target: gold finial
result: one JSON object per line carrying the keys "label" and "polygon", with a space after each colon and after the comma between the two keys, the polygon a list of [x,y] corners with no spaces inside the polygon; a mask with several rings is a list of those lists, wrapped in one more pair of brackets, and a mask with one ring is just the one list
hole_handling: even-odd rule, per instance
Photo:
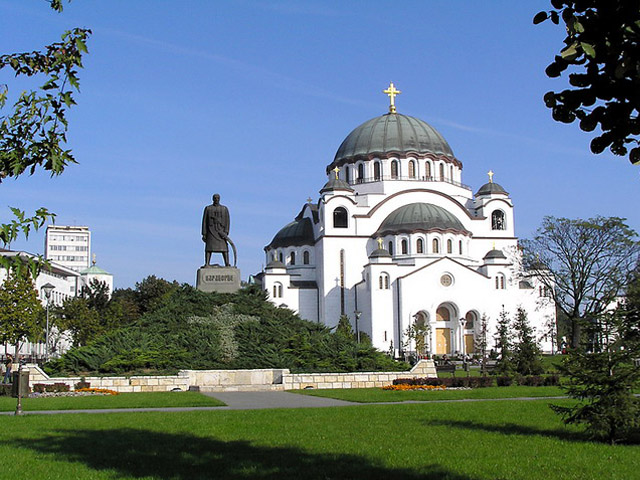
{"label": "gold finial", "polygon": [[339,178],[338,175],[340,171],[339,167],[337,165],[333,170],[335,173],[335,179],[337,180]]}
{"label": "gold finial", "polygon": [[487,173],[489,177],[489,182],[492,183],[493,183],[493,179],[494,173],[492,170],[488,170],[490,171]]}
{"label": "gold finial", "polygon": [[312,203],[313,201],[314,200],[310,197],[307,198],[307,203]]}
{"label": "gold finial", "polygon": [[383,248],[383,240],[380,238],[377,239],[378,244],[378,248],[381,249]]}
{"label": "gold finial", "polygon": [[492,249],[495,250],[496,250],[496,246],[495,242],[493,242],[493,246]]}
{"label": "gold finial", "polygon": [[96,264],[96,255],[97,254],[93,253],[92,258],[92,265],[95,266]]}
{"label": "gold finial", "polygon": [[390,103],[389,112],[392,113],[396,113],[395,100],[395,96],[396,96],[402,93],[402,92],[396,89],[392,81],[387,89],[382,92],[386,94],[390,97]]}

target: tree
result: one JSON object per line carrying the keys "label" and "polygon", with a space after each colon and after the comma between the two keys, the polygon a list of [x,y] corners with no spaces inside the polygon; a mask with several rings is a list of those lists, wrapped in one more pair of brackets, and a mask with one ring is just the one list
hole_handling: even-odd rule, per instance
{"label": "tree", "polygon": [[341,315],[335,330],[336,335],[339,335],[349,340],[355,340],[355,335],[352,329],[351,324],[349,318],[345,315]]}
{"label": "tree", "polygon": [[0,287],[0,340],[4,343],[15,344],[16,360],[20,347],[20,343],[26,340],[34,340],[42,335],[43,328],[42,321],[45,314],[33,282],[29,270],[23,269],[10,269],[6,279]]}
{"label": "tree", "polygon": [[97,310],[90,307],[88,300],[82,297],[67,298],[60,307],[53,307],[52,314],[55,325],[60,332],[68,332],[71,336],[74,347],[86,345],[105,332],[100,320],[100,316]]}
{"label": "tree", "polygon": [[176,281],[170,282],[154,275],[150,275],[141,281],[136,283],[136,295],[141,315],[147,311],[151,311],[166,300],[169,296],[179,288],[179,285]]}
{"label": "tree", "polygon": [[[26,172],[33,174],[39,167],[53,175],[60,175],[68,164],[76,163],[71,151],[65,148],[68,123],[66,117],[67,109],[76,103],[73,96],[79,89],[78,69],[82,67],[82,55],[87,53],[86,41],[91,33],[88,29],[76,28],[63,34],[60,42],[53,43],[38,51],[0,55],[0,69],[9,68],[18,76],[43,77],[44,82],[37,90],[25,91],[18,96],[11,110],[6,112],[5,107],[9,98],[9,89],[7,85],[0,85],[0,184],[5,177],[17,177]],[[0,223],[0,244],[7,247],[21,235],[28,237],[30,232],[41,227],[56,216],[43,207],[30,216],[14,206],[11,211],[14,218],[7,223]],[[0,256],[0,265],[19,267],[23,264]],[[33,259],[28,264],[34,275],[41,263],[40,259]],[[58,12],[62,11],[62,0],[50,0],[51,7]]]}
{"label": "tree", "polygon": [[516,372],[522,375],[540,375],[544,370],[541,360],[541,352],[535,337],[535,333],[528,320],[526,311],[520,307],[517,310],[515,319],[513,323],[513,328],[515,339],[513,353],[513,362]]}
{"label": "tree", "polygon": [[614,217],[603,217],[599,216],[588,220],[546,217],[533,238],[522,242],[527,269],[538,278],[544,287],[544,292],[552,297],[558,309],[566,316],[570,326],[570,342],[572,349],[580,345],[582,324],[593,320],[607,309],[623,292],[630,272],[637,263],[640,246],[637,240],[637,233],[625,224],[625,219]]}
{"label": "tree", "polygon": [[637,339],[639,325],[636,307],[629,307],[624,304],[613,310],[599,315],[597,321],[587,325],[586,329],[590,336],[597,339],[595,351],[587,352],[584,346],[570,351],[568,357],[559,368],[562,373],[570,377],[570,383],[564,387],[570,397],[579,401],[573,406],[551,406],[555,411],[563,416],[565,423],[585,424],[589,434],[594,438],[606,440],[613,444],[627,439],[640,429],[640,400],[634,396],[633,391],[640,386],[640,369],[633,365],[633,359],[640,356]]}
{"label": "tree", "polygon": [[614,155],[627,156],[633,164],[640,164],[640,118],[640,98],[637,94],[640,89],[640,9],[636,1],[622,0],[551,0],[552,10],[540,12],[534,17],[534,25],[549,19],[557,25],[562,18],[567,30],[563,48],[546,69],[546,74],[552,78],[561,76],[566,70],[571,88],[558,92],[549,92],[544,95],[545,105],[551,109],[554,120],[565,123],[571,123],[578,119],[581,130],[592,132],[599,126],[601,133],[593,138],[590,146],[593,153],[601,153],[608,147]]}
{"label": "tree", "polygon": [[480,320],[479,330],[475,339],[475,349],[480,352],[481,356],[481,369],[483,376],[486,372],[487,349],[488,345],[488,317],[484,313]]}
{"label": "tree", "polygon": [[91,281],[88,286],[83,286],[80,293],[80,296],[86,299],[90,308],[96,309],[98,311],[104,311],[109,301],[109,288],[106,282],[102,282],[94,278]]}
{"label": "tree", "polygon": [[511,321],[504,307],[499,316],[494,337],[496,347],[499,357],[496,367],[496,372],[503,375],[510,375],[513,371],[513,354],[512,350],[513,346]]}

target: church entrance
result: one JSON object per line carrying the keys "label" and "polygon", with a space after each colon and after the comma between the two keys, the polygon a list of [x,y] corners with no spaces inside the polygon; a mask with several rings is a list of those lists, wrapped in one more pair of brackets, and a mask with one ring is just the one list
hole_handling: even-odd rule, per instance
{"label": "church entrance", "polygon": [[442,355],[443,354],[450,354],[451,334],[451,328],[436,328],[436,354]]}

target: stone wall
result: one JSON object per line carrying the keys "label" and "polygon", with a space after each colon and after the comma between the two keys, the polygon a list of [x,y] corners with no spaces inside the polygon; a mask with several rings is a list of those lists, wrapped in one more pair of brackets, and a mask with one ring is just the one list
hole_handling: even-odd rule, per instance
{"label": "stone wall", "polygon": [[[182,370],[177,375],[169,376],[96,377],[85,377],[84,380],[90,384],[92,388],[104,388],[123,393],[132,392],[159,392],[177,389],[185,391],[192,387],[198,387],[200,391],[210,392],[233,391],[290,390],[310,388],[361,388],[380,387],[392,384],[394,379],[405,378],[438,377],[432,360],[422,360],[407,372],[365,372],[343,373],[291,374],[288,369],[220,370]],[[65,383],[73,390],[75,384],[80,381],[81,377],[50,377],[36,365],[28,365],[30,385],[38,383],[50,385],[56,383]]]}

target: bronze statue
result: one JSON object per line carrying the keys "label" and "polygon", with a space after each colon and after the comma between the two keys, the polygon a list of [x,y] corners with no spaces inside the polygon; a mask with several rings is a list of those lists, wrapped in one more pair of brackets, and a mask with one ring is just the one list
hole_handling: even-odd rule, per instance
{"label": "bronze statue", "polygon": [[214,194],[212,198],[214,203],[204,208],[202,223],[202,239],[205,243],[205,266],[209,266],[212,252],[217,252],[221,253],[226,267],[229,267],[228,249],[230,222],[229,212],[226,206],[220,204],[220,194]]}

